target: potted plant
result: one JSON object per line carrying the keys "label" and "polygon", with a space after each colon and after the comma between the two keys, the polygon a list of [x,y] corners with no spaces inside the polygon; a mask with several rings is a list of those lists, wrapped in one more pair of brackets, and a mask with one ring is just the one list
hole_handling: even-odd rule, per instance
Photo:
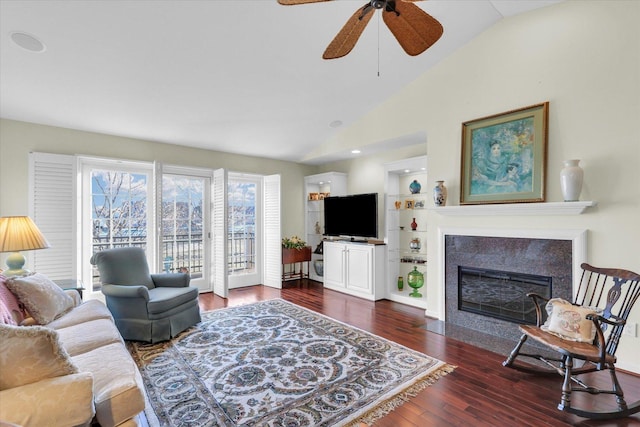
{"label": "potted plant", "polygon": [[309,261],[311,260],[311,247],[303,240],[297,236],[296,236],[282,238],[282,264],[288,264]]}

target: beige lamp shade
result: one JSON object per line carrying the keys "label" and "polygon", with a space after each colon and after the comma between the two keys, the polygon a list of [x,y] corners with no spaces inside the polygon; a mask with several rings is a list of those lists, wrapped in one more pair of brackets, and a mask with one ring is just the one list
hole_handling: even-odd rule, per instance
{"label": "beige lamp shade", "polygon": [[26,260],[18,251],[42,249],[50,247],[48,242],[33,221],[27,216],[11,216],[9,217],[0,217],[0,252],[15,252],[7,258],[6,262],[9,269],[3,272],[4,275],[9,276],[23,275],[29,273],[23,267]]}

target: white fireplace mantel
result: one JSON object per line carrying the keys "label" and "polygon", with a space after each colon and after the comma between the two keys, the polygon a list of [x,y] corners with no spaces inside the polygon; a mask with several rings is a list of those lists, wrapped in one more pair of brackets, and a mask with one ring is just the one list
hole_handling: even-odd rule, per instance
{"label": "white fireplace mantel", "polygon": [[597,206],[597,202],[593,201],[577,201],[575,202],[559,202],[537,203],[490,204],[476,205],[446,206],[432,208],[431,210],[443,216],[496,216],[500,215],[505,216],[509,215],[517,216],[564,215],[578,215],[583,213],[587,208]]}

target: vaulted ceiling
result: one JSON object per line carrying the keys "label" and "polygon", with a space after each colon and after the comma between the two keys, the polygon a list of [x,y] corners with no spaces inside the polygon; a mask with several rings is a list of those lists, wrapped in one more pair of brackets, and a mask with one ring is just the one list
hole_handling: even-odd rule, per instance
{"label": "vaulted ceiling", "polygon": [[[340,59],[322,60],[323,50],[364,0],[339,0],[296,6],[280,6],[276,0],[173,0],[91,1],[63,0],[27,1],[1,0],[0,5],[0,117],[10,119],[255,156],[319,164],[323,159],[308,157],[312,151],[448,55],[503,18],[558,2],[553,0],[433,0],[414,3],[443,23],[444,35],[435,45],[417,57],[407,56],[379,17],[374,16],[351,53]],[[44,51],[38,53],[18,45],[31,42],[15,32],[33,36],[44,44]]]}

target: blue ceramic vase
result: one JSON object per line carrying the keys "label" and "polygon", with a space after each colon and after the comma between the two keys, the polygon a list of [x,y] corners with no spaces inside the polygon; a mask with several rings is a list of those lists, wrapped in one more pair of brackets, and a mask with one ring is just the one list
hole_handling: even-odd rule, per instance
{"label": "blue ceramic vase", "polygon": [[410,184],[409,187],[411,194],[419,194],[421,189],[421,185],[417,180],[413,180]]}

